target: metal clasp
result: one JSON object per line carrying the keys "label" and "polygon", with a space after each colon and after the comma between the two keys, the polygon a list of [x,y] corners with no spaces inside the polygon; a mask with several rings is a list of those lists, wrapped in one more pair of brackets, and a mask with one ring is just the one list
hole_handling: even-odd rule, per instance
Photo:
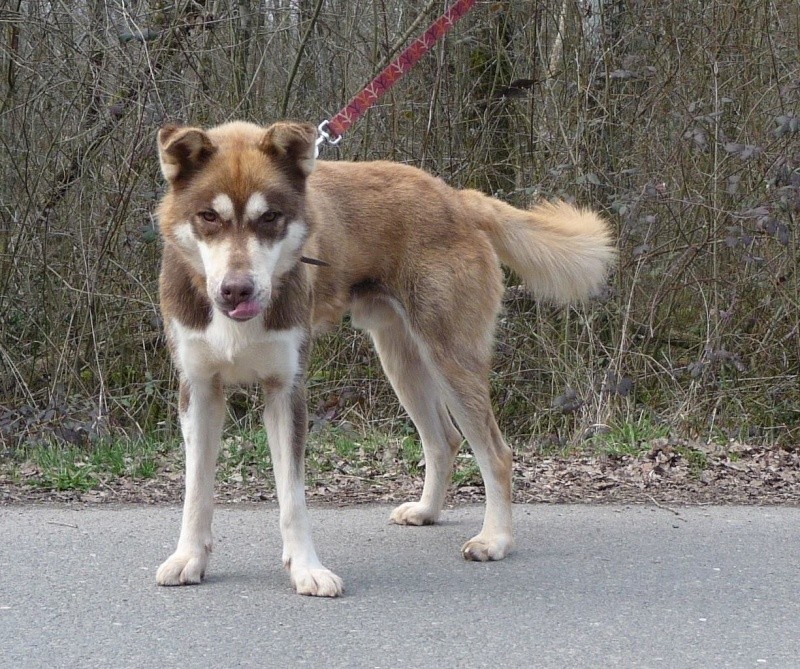
{"label": "metal clasp", "polygon": [[325,120],[319,124],[317,130],[319,135],[315,143],[316,150],[315,157],[318,157],[320,147],[324,142],[331,146],[335,146],[339,144],[342,138],[342,134],[335,137],[332,136],[329,130],[329,120]]}

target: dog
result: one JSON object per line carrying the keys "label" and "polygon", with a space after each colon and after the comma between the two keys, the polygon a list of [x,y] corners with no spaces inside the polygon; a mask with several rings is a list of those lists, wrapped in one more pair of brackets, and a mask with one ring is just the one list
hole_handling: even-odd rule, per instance
{"label": "dog", "polygon": [[172,358],[180,374],[179,417],[185,446],[186,472],[183,517],[176,550],[157,570],[158,585],[198,584],[204,578],[212,546],[213,483],[225,412],[223,386],[260,383],[265,397],[264,420],[275,474],[285,566],[295,590],[304,595],[335,597],[343,594],[343,581],[320,562],[313,543],[304,492],[304,454],[307,420],[304,374],[314,331],[336,323],[349,311],[353,325],[370,333],[387,376],[420,435],[425,459],[424,485],[420,500],[404,503],[391,512],[391,523],[427,526],[440,517],[455,457],[463,438],[470,444],[484,480],[486,504],[482,529],[460,549],[467,561],[502,560],[512,548],[512,455],[493,417],[488,384],[495,324],[503,292],[501,263],[513,269],[540,298],[562,301],[583,299],[601,287],[614,254],[610,230],[599,214],[561,202],[541,202],[525,212],[474,190],[456,190],[420,169],[392,162],[316,161],[316,130],[311,124],[280,122],[267,127],[236,121],[208,129],[167,125],[158,131],[158,153],[167,188],[157,210],[164,251],[160,276],[160,306]]}

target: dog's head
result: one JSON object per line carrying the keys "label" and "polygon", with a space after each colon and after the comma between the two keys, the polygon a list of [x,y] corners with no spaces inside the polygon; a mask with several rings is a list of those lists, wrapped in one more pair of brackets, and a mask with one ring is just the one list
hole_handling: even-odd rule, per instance
{"label": "dog's head", "polygon": [[232,319],[245,321],[255,317],[269,304],[274,289],[286,273],[299,261],[302,247],[310,231],[305,211],[305,185],[314,165],[316,130],[309,124],[277,123],[267,128],[235,121],[206,131],[193,127],[165,126],[157,133],[161,170],[170,186],[159,208],[160,228],[166,244],[171,244],[198,274],[204,278],[208,296],[214,306]]}

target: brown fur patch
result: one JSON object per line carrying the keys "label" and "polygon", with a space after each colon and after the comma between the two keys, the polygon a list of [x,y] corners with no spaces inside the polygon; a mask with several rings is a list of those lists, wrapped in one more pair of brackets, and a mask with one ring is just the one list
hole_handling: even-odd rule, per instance
{"label": "brown fur patch", "polygon": [[202,329],[210,323],[212,314],[212,305],[207,295],[204,277],[197,274],[182,257],[178,250],[166,243],[163,253],[160,281],[160,294],[161,308],[166,324],[168,316],[175,318],[184,325],[197,329]]}
{"label": "brown fur patch", "polygon": [[180,384],[179,393],[179,412],[183,414],[187,412],[191,401],[191,389],[189,383],[183,379]]}
{"label": "brown fur patch", "polygon": [[291,400],[292,404],[293,426],[292,453],[295,464],[299,471],[303,471],[303,461],[308,428],[307,404],[306,400],[305,383],[304,379],[297,379]]}
{"label": "brown fur patch", "polygon": [[264,323],[267,330],[301,327],[308,332],[310,326],[311,295],[305,267],[298,263],[282,280],[274,289],[272,302],[264,315]]}

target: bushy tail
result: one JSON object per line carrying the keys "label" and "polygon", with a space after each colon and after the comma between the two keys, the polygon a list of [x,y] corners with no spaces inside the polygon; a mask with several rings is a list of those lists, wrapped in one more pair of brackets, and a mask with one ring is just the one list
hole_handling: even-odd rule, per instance
{"label": "bushy tail", "polygon": [[605,281],[609,266],[615,255],[611,233],[606,222],[596,213],[587,209],[581,209],[562,201],[538,203],[526,211],[514,207],[476,191],[461,191],[470,210],[478,215],[477,225],[487,233],[501,262],[509,267],[521,277],[537,297],[561,302],[584,299],[598,291]]}

